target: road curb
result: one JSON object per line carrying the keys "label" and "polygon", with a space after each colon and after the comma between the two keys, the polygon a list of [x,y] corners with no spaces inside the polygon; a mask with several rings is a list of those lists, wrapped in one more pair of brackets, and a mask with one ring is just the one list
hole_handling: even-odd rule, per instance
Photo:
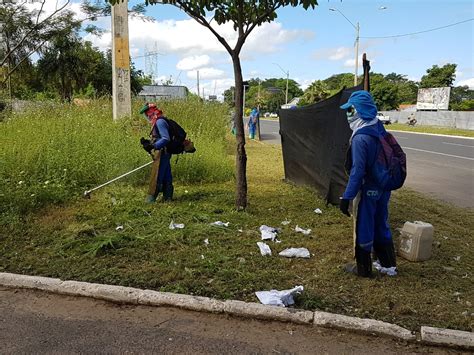
{"label": "road curb", "polygon": [[[75,281],[63,281],[56,278],[22,275],[7,273],[0,273],[0,285],[8,287],[34,289],[73,296],[81,296],[105,300],[120,303],[154,306],[167,306],[202,312],[220,313],[249,318],[269,320],[273,320],[347,330],[370,335],[374,334],[387,336],[404,341],[415,341],[416,337],[414,333],[397,325],[376,320],[353,317],[317,311],[313,312],[304,310],[279,307],[233,300],[223,301],[205,297],[138,289],[129,287],[109,285]],[[474,349],[474,337],[472,332],[459,331],[446,329],[427,327],[421,327],[421,341],[430,344]]]}
{"label": "road curb", "polygon": [[408,341],[416,341],[416,336],[410,331],[397,325],[381,321],[370,319],[353,317],[329,313],[326,312],[314,311],[314,325],[319,326],[350,330],[359,332],[383,335]]}
{"label": "road curb", "polygon": [[421,341],[426,344],[437,345],[460,347],[468,349],[474,349],[474,332],[461,331],[423,326],[421,328]]}

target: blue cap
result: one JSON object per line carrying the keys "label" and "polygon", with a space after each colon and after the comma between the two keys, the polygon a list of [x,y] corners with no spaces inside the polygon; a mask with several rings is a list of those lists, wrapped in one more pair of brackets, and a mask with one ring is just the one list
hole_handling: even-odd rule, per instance
{"label": "blue cap", "polygon": [[344,104],[340,106],[341,109],[346,110],[352,106],[354,106],[360,117],[365,120],[371,120],[375,118],[377,114],[377,108],[371,95],[368,91],[363,90],[359,90],[352,93],[348,101]]}

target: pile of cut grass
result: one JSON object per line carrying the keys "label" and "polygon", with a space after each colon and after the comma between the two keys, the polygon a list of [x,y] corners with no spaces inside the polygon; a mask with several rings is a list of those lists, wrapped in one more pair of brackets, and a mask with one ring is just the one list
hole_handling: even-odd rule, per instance
{"label": "pile of cut grass", "polygon": [[[148,205],[143,202],[146,187],[131,185],[113,185],[95,194],[91,200],[81,200],[59,207],[52,206],[26,218],[3,225],[0,234],[0,270],[4,271],[145,288],[226,299],[234,299],[256,302],[255,290],[284,289],[304,285],[305,291],[297,300],[297,308],[316,309],[393,322],[414,330],[421,325],[426,325],[468,330],[472,329],[473,269],[474,211],[443,204],[406,189],[394,193],[391,205],[391,225],[394,233],[407,220],[420,220],[432,223],[435,229],[435,241],[432,259],[426,262],[414,263],[399,259],[400,276],[392,278],[359,279],[342,271],[342,266],[352,260],[352,243],[351,220],[343,215],[335,207],[327,206],[312,190],[284,183],[280,147],[251,142],[247,146],[248,156],[249,208],[244,212],[235,212],[234,184],[230,182],[202,183],[176,183],[175,202]],[[269,243],[273,256],[262,257],[256,244],[260,239],[259,227],[263,224],[281,228],[280,243]],[[288,259],[278,256],[279,252],[288,247],[307,247],[312,255],[310,259]],[[313,230],[308,236],[295,232],[296,225]],[[185,229],[168,229],[171,221],[185,224]],[[211,226],[217,220],[231,223],[227,228]],[[323,214],[313,213],[319,207]],[[281,221],[290,221],[289,225],[282,225]]]}

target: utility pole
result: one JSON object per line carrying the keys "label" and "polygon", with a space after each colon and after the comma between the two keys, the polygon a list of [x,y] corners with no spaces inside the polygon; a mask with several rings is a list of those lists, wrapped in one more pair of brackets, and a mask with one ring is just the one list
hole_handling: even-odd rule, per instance
{"label": "utility pole", "polygon": [[197,93],[200,98],[200,94],[199,79],[199,70],[197,70]]}
{"label": "utility pole", "polygon": [[355,71],[354,82],[354,86],[357,86],[358,68],[358,61],[359,43],[359,31],[360,29],[359,22],[357,22],[356,27],[356,33],[355,52]]}
{"label": "utility pole", "polygon": [[287,106],[288,102],[288,90],[289,74],[289,69],[286,74],[287,74],[286,87],[285,103]]}
{"label": "utility pole", "polygon": [[258,81],[258,85],[257,104],[257,108],[258,112],[257,121],[257,137],[259,141],[261,140],[260,121],[260,90],[261,82],[259,78]]}
{"label": "utility pole", "polygon": [[112,66],[113,70],[112,77],[112,84],[113,120],[131,116],[131,98],[130,75],[130,60],[129,47],[128,24],[128,0],[125,0],[112,6]]}

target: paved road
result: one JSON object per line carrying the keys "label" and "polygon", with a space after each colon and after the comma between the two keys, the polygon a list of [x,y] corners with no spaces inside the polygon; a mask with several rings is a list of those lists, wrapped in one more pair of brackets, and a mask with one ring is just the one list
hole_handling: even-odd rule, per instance
{"label": "paved road", "polygon": [[[406,185],[418,191],[462,207],[474,208],[474,139],[431,135],[405,132],[392,132],[408,156],[408,175]],[[279,133],[279,121],[261,120],[262,140],[273,144],[281,144]]]}
{"label": "paved road", "polygon": [[338,331],[276,322],[266,322],[164,308],[119,305],[91,299],[56,295],[30,290],[17,290],[0,287],[0,354],[30,354],[121,353],[194,354],[335,354],[408,354],[414,353],[445,354],[454,353],[443,348],[425,347],[420,345],[399,343],[388,338],[370,337]]}

